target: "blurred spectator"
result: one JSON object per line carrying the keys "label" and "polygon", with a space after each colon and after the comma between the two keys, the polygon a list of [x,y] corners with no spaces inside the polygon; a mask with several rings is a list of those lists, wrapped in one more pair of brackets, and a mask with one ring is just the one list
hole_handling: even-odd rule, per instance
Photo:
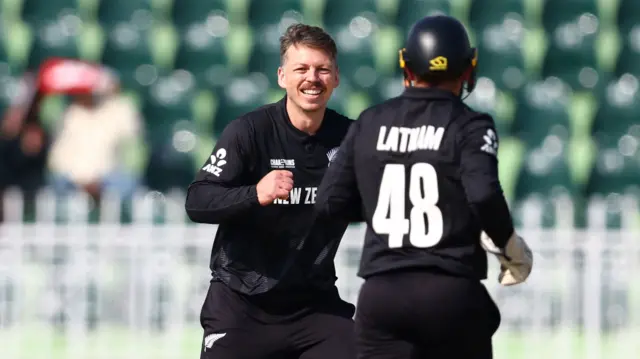
{"label": "blurred spectator", "polygon": [[12,106],[3,114],[0,120],[0,222],[3,218],[1,198],[4,191],[10,187],[16,187],[20,189],[28,201],[34,197],[37,190],[45,184],[45,177],[46,165],[50,141],[49,136],[43,128],[38,117],[38,113],[41,94],[37,92],[34,75],[27,73],[16,86]]}
{"label": "blurred spectator", "polygon": [[37,190],[43,183],[49,140],[48,136],[40,125],[34,122],[22,122],[18,119],[21,115],[20,110],[10,109],[4,119],[2,129],[2,138],[0,142],[0,151],[2,158],[0,162],[2,187],[19,186],[24,192],[31,192]]}
{"label": "blurred spectator", "polygon": [[[94,83],[81,83],[73,89],[76,84],[71,83],[70,77],[85,82],[87,67],[80,67],[81,73],[77,73],[78,68],[68,68],[58,74],[57,82],[62,78],[64,86],[73,85],[63,91],[71,92],[73,101],[66,110],[59,124],[59,130],[55,133],[48,163],[51,174],[51,184],[60,195],[80,189],[85,191],[97,200],[105,190],[111,191],[123,197],[130,197],[138,184],[138,176],[122,167],[126,155],[122,150],[128,141],[136,141],[140,138],[141,122],[137,108],[131,100],[120,92],[116,79],[109,72],[102,68]],[[42,75],[43,81],[49,81],[46,75]],[[50,84],[45,84],[45,88],[51,89]],[[87,92],[81,89],[87,85]]]}

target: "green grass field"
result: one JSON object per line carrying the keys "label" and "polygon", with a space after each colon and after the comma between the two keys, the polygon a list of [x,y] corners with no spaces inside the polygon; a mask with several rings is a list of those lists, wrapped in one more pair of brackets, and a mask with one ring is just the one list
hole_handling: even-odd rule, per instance
{"label": "green grass field", "polygon": [[[201,335],[199,328],[184,328],[162,333],[146,334],[125,329],[103,329],[95,333],[72,332],[58,333],[36,327],[0,331],[0,358],[6,359],[171,359],[198,358]],[[500,332],[494,339],[495,359],[523,359],[530,358],[559,359],[583,358],[624,359],[640,357],[640,343],[637,332],[631,331],[613,336],[603,336],[594,340],[578,334],[567,332],[559,332],[539,334],[532,333],[518,334]]]}

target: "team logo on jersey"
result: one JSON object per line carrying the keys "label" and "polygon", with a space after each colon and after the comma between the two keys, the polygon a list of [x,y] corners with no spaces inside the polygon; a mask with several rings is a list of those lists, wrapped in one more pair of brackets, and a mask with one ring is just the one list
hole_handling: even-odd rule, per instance
{"label": "team logo on jersey", "polygon": [[224,148],[220,148],[216,153],[211,155],[210,159],[206,165],[202,169],[202,170],[219,177],[223,170],[223,166],[228,162],[225,160],[227,152]]}
{"label": "team logo on jersey", "polygon": [[331,163],[334,162],[336,156],[339,150],[339,147],[335,147],[326,153],[328,160],[329,161],[328,165],[329,167]]}
{"label": "team logo on jersey", "polygon": [[271,158],[270,163],[271,168],[278,169],[294,169],[295,167],[295,160],[293,159],[272,159]]}
{"label": "team logo on jersey", "polygon": [[498,149],[498,142],[496,133],[491,129],[488,129],[486,134],[483,137],[483,138],[485,142],[481,148],[481,150],[488,153],[493,155],[497,155]]}
{"label": "team logo on jersey", "polygon": [[227,335],[225,334],[227,333],[214,333],[216,334],[211,334],[205,337],[204,342],[204,351],[206,352],[207,349],[211,349],[214,343],[218,340]]}

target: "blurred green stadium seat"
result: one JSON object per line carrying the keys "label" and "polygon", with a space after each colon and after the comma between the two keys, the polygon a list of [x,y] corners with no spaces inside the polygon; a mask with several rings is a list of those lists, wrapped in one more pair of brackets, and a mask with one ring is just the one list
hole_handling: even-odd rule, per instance
{"label": "blurred green stadium seat", "polygon": [[5,110],[15,103],[20,95],[22,95],[25,89],[20,86],[20,81],[22,74],[18,71],[12,69],[11,65],[7,62],[0,60],[0,84],[0,114],[4,114]]}
{"label": "blurred green stadium seat", "polygon": [[[179,40],[174,67],[191,71],[196,75],[200,86],[224,86],[229,80],[230,72],[246,72],[246,61],[251,48],[251,29],[243,25],[233,24],[229,17],[228,7],[225,1],[194,2],[190,0],[186,3],[174,2],[173,13],[174,24]],[[192,4],[192,7],[185,6]]]}
{"label": "blurred green stadium seat", "polygon": [[347,98],[352,91],[353,91],[348,81],[343,81],[338,88],[334,89],[333,93],[328,103],[328,107],[340,113],[344,114],[347,100]]}
{"label": "blurred green stadium seat", "polygon": [[594,42],[589,40],[585,41],[580,40],[581,44],[570,45],[571,49],[557,43],[551,45],[548,52],[545,56],[542,73],[543,77],[557,77],[570,85],[573,89],[590,91],[597,89],[604,74],[598,68],[595,54],[593,53],[594,47]]}
{"label": "blurred green stadium seat", "polygon": [[638,186],[638,178],[640,178],[640,121],[640,99],[638,78],[627,75],[617,81],[610,83],[597,111],[592,128],[592,136],[598,148],[596,162],[592,170],[588,185],[588,194],[613,192],[624,193],[632,186]]}
{"label": "blurred green stadium seat", "polygon": [[330,32],[335,33],[336,29],[352,26],[359,28],[366,25],[364,25],[358,21],[358,17],[366,14],[367,18],[375,17],[377,13],[378,8],[375,0],[352,0],[348,1],[340,0],[325,0],[323,14],[322,18],[324,27]]}
{"label": "blurred green stadium seat", "polygon": [[[303,22],[303,9],[301,0],[280,0],[278,1],[250,1],[249,6],[249,11],[248,20],[250,25],[256,32],[264,34],[265,32],[280,34],[284,32],[284,29],[291,24],[297,22]],[[276,36],[271,34],[265,34],[267,37]]]}
{"label": "blurred green stadium seat", "polygon": [[6,70],[1,71],[5,72],[9,70],[8,66],[10,65],[11,61],[7,49],[6,41],[4,35],[4,34],[1,29],[0,32],[0,65],[1,63],[4,69],[5,64],[7,66]]}
{"label": "blurred green stadium seat", "polygon": [[482,33],[487,27],[491,27],[497,25],[502,25],[505,21],[516,20],[522,23],[525,17],[524,0],[503,0],[499,1],[489,0],[471,0],[468,18],[469,25],[472,31],[476,33]]}
{"label": "blurred green stadium seat", "polygon": [[226,20],[223,16],[217,17],[213,16],[211,21],[216,21],[220,23],[220,26],[208,27],[207,23],[193,23],[192,26],[180,34],[180,39],[174,63],[174,68],[188,70],[194,74],[198,86],[203,87],[216,87],[223,86],[229,81],[229,71],[228,67],[229,61],[225,45],[228,40],[228,36],[229,28],[222,25]]}
{"label": "blurred green stadium seat", "polygon": [[[327,4],[325,20],[327,21],[327,28],[334,38],[339,49],[338,64],[340,68],[341,77],[357,90],[371,91],[376,83],[377,74],[376,51],[375,47],[380,45],[378,38],[380,26],[375,10],[369,2],[362,2],[360,7],[350,5],[345,9],[346,13],[332,14],[338,10],[331,8],[331,4]],[[398,52],[394,49],[394,54]]]}
{"label": "blurred green stadium seat", "polygon": [[167,193],[166,192],[174,188],[186,188],[193,179],[195,175],[194,169],[197,164],[194,162],[193,151],[195,147],[197,139],[195,134],[191,128],[186,127],[184,128],[178,128],[174,131],[162,141],[154,144],[150,149],[150,154],[148,163],[144,172],[144,183],[149,189]]}
{"label": "blurred green stadium seat", "polygon": [[153,4],[153,0],[101,0],[99,4],[97,17],[100,24],[107,28],[115,26],[122,22],[127,23],[133,23],[141,27],[150,27],[154,19]]}
{"label": "blurred green stadium seat", "polygon": [[625,74],[631,74],[637,77],[640,77],[640,20],[638,20],[639,27],[638,25],[634,29],[620,33],[622,44],[615,66],[615,75],[619,77]]}
{"label": "blurred green stadium seat", "polygon": [[173,0],[172,5],[171,16],[173,25],[179,29],[179,32],[185,32],[190,27],[196,24],[201,26],[206,25],[205,28],[217,34],[220,27],[228,27],[228,23],[220,22],[219,16],[227,18],[227,0]]}
{"label": "blurred green stadium seat", "polygon": [[372,91],[368,91],[371,98],[372,103],[377,104],[382,102],[393,97],[399,96],[404,90],[403,77],[402,75],[396,75],[394,76],[381,76],[377,79],[375,87]]}
{"label": "blurred green stadium seat", "polygon": [[634,28],[638,28],[640,24],[640,1],[634,0],[619,0],[618,6],[618,10],[616,16],[618,31],[623,34],[627,34],[631,32]]}
{"label": "blurred green stadium seat", "polygon": [[574,23],[581,26],[592,29],[591,19],[580,18],[584,15],[589,14],[598,17],[599,13],[598,9],[597,0],[565,0],[561,1],[551,0],[542,0],[542,25],[547,32],[552,32],[561,27],[563,27],[570,23]]}
{"label": "blurred green stadium seat", "polygon": [[625,74],[631,74],[635,76],[640,76],[640,47],[636,49],[634,47],[638,45],[631,46],[627,45],[623,47],[623,48],[618,58],[616,65],[615,73],[617,76],[621,76]]}
{"label": "blurred green stadium seat", "polygon": [[606,93],[600,100],[598,108],[591,129],[591,134],[598,145],[609,146],[616,145],[620,137],[628,133],[633,126],[640,123],[640,107],[639,80],[635,77],[630,75],[626,75],[621,78],[610,82],[606,88]]}
{"label": "blurred green stadium seat", "polygon": [[592,90],[598,85],[601,75],[595,49],[596,42],[601,26],[595,1],[587,0],[568,0],[564,1],[547,1],[544,6],[542,17],[543,25],[548,37],[549,46],[543,59],[542,73],[543,77],[555,76],[568,83],[572,88],[580,90]]}
{"label": "blurred green stadium seat", "polygon": [[525,65],[523,51],[526,30],[524,20],[522,4],[521,0],[511,0],[501,3],[496,3],[486,0],[475,0],[472,4],[470,15],[470,23],[476,34],[476,41],[478,49],[478,75],[492,78],[500,90],[516,90],[525,83]]}
{"label": "blurred green stadium seat", "polygon": [[82,35],[82,24],[72,18],[68,18],[50,22],[44,21],[36,24],[31,28],[32,36],[32,41],[27,63],[28,69],[35,69],[39,67],[43,61],[50,57],[58,56],[57,57],[80,58],[79,45],[80,39]]}
{"label": "blurred green stadium seat", "polygon": [[245,76],[239,76],[231,79],[225,88],[221,89],[217,96],[219,99],[217,108],[215,112],[215,119],[213,122],[213,130],[215,135],[219,135],[228,123],[248,112],[254,111],[260,106],[266,104],[269,93],[269,83],[267,78],[264,74],[258,73],[251,73]]}
{"label": "blurred green stadium seat", "polygon": [[328,105],[332,109],[352,119],[356,119],[366,108],[377,103],[372,102],[372,94],[366,91],[357,90],[348,80],[341,81],[341,82],[339,87],[335,89]]}
{"label": "blurred green stadium seat", "polygon": [[[348,54],[350,55],[341,54],[338,61],[341,79],[349,81],[355,90],[370,92],[374,91],[379,78],[379,74],[376,70],[376,64],[374,56],[371,52],[361,57],[356,54]],[[366,52],[369,46],[368,41],[364,41],[359,45],[362,46],[360,51]]]}
{"label": "blurred green stadium seat", "polygon": [[402,35],[403,41],[413,24],[425,16],[437,14],[451,14],[451,4],[449,0],[398,0],[399,2],[396,20],[396,23]]}
{"label": "blurred green stadium seat", "polygon": [[277,50],[273,48],[266,48],[263,43],[255,43],[250,55],[248,67],[248,71],[260,73],[266,76],[269,82],[269,87],[274,87],[278,86],[277,70],[281,63],[279,49]]}
{"label": "blurred green stadium seat", "polygon": [[198,127],[195,118],[193,107],[197,89],[192,75],[185,71],[176,71],[169,73],[163,73],[153,84],[149,86],[144,94],[143,114],[145,118],[147,143],[149,148],[149,159],[144,173],[145,185],[154,190],[165,192],[174,187],[185,188],[193,178],[195,165],[194,156],[196,151]]}
{"label": "blurred green stadium seat", "polygon": [[493,80],[485,77],[478,77],[475,90],[464,100],[465,103],[476,111],[486,113],[493,117],[498,135],[501,139],[511,134],[510,123],[503,117],[503,113],[501,111],[500,93]]}
{"label": "blurred green stadium seat", "polygon": [[147,141],[153,145],[164,142],[166,138],[170,136],[177,131],[179,126],[187,126],[186,124],[190,123],[195,126],[193,104],[197,94],[198,89],[193,75],[188,72],[179,70],[168,73],[164,73],[145,89],[144,96],[143,113],[145,118]]}
{"label": "blurred green stadium seat", "polygon": [[300,1],[296,0],[287,0],[276,3],[262,2],[251,2],[251,6],[249,12],[249,21],[254,33],[254,40],[247,69],[251,72],[260,72],[266,75],[272,87],[277,86],[277,69],[280,65],[280,45],[279,40],[289,26],[296,23],[304,22],[302,5]]}
{"label": "blurred green stadium seat", "polygon": [[640,163],[637,158],[640,158],[640,151],[637,150],[640,139],[640,126],[636,126],[636,135],[624,135],[619,140],[619,144],[615,146],[601,146],[597,153],[597,157],[588,182],[586,193],[589,195],[599,194],[604,195],[612,193],[625,194],[630,193],[638,196],[639,191],[638,178],[640,178]]}
{"label": "blurred green stadium seat", "polygon": [[21,17],[24,22],[30,25],[36,25],[44,21],[55,21],[61,18],[74,17],[79,17],[78,0],[23,0],[22,2]]}
{"label": "blurred green stadium seat", "polygon": [[518,93],[516,103],[516,109],[512,132],[528,147],[534,147],[540,144],[550,135],[556,136],[564,142],[568,140],[571,134],[569,106],[571,98],[571,92],[563,82],[552,78],[545,81],[531,82],[526,84]]}
{"label": "blurred green stadium seat", "polygon": [[531,148],[527,151],[523,160],[523,166],[519,174],[515,190],[515,200],[522,200],[534,195],[544,196],[553,198],[559,195],[568,195],[572,197],[578,195],[578,189],[573,181],[567,158],[567,149],[565,143],[558,136],[550,135],[545,138],[537,147]]}
{"label": "blurred green stadium seat", "polygon": [[151,43],[153,33],[151,30],[140,28],[135,23],[119,23],[112,28],[106,29],[107,33],[105,35],[106,39],[102,55],[102,62],[106,65],[111,67],[118,72],[121,82],[123,88],[136,90],[150,83],[156,77],[156,71],[150,43]]}

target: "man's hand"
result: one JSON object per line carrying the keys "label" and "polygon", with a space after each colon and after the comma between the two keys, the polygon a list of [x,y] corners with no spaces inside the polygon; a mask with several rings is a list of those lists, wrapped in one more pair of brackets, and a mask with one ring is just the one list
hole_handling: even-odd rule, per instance
{"label": "man's hand", "polygon": [[528,277],[532,269],[533,261],[533,256],[532,252],[522,237],[521,237],[514,232],[507,242],[505,249],[501,250],[495,245],[485,232],[482,232],[481,239],[481,245],[486,251],[495,255],[499,260],[501,267],[501,272],[498,278],[499,283],[506,286],[510,286],[524,282]]}
{"label": "man's hand", "polygon": [[281,199],[285,200],[289,198],[289,194],[293,187],[293,176],[292,172],[284,170],[273,170],[262,178],[257,185],[257,190],[258,200],[261,205],[264,206],[271,204],[277,199]]}

